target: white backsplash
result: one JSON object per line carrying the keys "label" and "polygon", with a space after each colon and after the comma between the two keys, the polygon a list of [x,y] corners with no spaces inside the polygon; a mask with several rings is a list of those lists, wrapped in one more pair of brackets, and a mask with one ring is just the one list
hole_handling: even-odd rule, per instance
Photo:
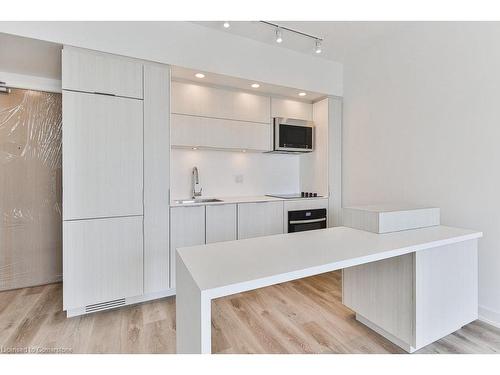
{"label": "white backsplash", "polygon": [[288,155],[200,150],[173,149],[171,153],[171,199],[177,199],[188,198],[191,194],[191,176],[193,167],[197,165],[199,172],[200,184],[203,189],[203,196],[212,197],[247,196],[262,195],[270,193],[292,193],[300,191],[299,155]]}

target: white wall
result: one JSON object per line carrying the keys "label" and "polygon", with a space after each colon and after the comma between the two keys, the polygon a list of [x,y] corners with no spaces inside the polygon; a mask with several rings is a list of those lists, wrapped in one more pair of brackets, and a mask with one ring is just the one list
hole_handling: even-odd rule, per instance
{"label": "white wall", "polygon": [[[171,199],[189,198],[191,194],[191,175],[193,166],[197,166],[199,170],[200,183],[203,189],[203,196],[212,197],[251,196],[272,193],[294,193],[299,191],[299,155],[289,155],[233,152],[202,150],[173,149],[171,155]],[[236,182],[237,176],[242,176],[243,182]]]}
{"label": "white wall", "polygon": [[343,148],[343,205],[399,201],[441,206],[442,224],[482,230],[485,237],[479,241],[479,301],[481,318],[500,324],[500,71],[500,23],[418,23],[405,32],[392,36],[350,58],[345,64],[344,89]]}
{"label": "white wall", "polygon": [[334,95],[342,95],[342,65],[332,61],[274,46],[188,22],[171,22],[0,22],[0,32],[86,48],[196,69],[285,86]]}

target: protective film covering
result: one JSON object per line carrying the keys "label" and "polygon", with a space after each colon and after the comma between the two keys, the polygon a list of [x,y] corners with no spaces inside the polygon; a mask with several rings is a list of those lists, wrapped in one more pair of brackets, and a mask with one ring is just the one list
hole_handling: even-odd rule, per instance
{"label": "protective film covering", "polygon": [[19,89],[12,89],[10,94],[0,94],[0,290],[11,289],[53,282],[62,279],[62,140],[62,129],[61,94]]}

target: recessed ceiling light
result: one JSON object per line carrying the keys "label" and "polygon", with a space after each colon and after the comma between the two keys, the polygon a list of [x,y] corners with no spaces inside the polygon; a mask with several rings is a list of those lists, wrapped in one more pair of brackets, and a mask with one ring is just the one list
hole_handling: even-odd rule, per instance
{"label": "recessed ceiling light", "polygon": [[302,97],[308,95],[304,92],[300,92],[300,93],[297,94]]}
{"label": "recessed ceiling light", "polygon": [[260,84],[256,83],[251,84],[251,87],[254,88],[259,88],[260,86]]}
{"label": "recessed ceiling light", "polygon": [[195,77],[199,78],[203,78],[206,76],[202,73],[197,73],[196,72]]}
{"label": "recessed ceiling light", "polygon": [[223,24],[223,27],[227,29],[228,28],[230,27],[230,23],[227,21],[226,20]]}

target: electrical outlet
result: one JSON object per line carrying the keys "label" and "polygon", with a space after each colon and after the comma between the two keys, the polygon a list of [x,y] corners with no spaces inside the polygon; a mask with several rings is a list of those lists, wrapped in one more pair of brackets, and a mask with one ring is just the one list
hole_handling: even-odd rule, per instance
{"label": "electrical outlet", "polygon": [[235,182],[238,183],[243,183],[244,179],[244,176],[242,175],[236,175],[235,178]]}

